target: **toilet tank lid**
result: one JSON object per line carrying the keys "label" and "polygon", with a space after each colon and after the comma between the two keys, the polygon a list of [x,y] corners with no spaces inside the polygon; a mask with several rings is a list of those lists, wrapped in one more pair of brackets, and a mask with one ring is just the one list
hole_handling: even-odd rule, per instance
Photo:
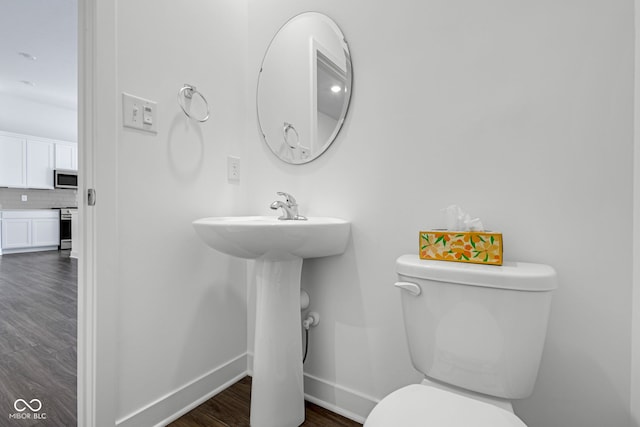
{"label": "toilet tank lid", "polygon": [[557,288],[557,276],[555,270],[548,265],[518,262],[506,262],[501,266],[430,260],[423,260],[414,254],[407,254],[399,257],[396,262],[396,269],[397,273],[405,276],[423,279],[461,284],[477,286],[528,291],[549,291]]}

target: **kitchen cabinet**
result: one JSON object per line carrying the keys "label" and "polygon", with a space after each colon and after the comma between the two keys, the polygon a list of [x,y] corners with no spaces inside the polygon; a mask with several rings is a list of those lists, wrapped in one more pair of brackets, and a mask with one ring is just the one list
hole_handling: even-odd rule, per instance
{"label": "kitchen cabinet", "polygon": [[59,142],[55,142],[55,169],[77,170],[77,157],[78,155],[77,144],[71,143]]}
{"label": "kitchen cabinet", "polygon": [[59,242],[59,210],[41,209],[43,210],[18,210],[2,211],[1,230],[1,245],[3,254],[18,252],[23,252],[49,250],[54,250],[58,248]]}
{"label": "kitchen cabinet", "polygon": [[3,229],[2,232],[2,246],[3,252],[9,249],[22,248],[31,246],[31,219],[13,218],[10,219],[3,219],[2,224]]}
{"label": "kitchen cabinet", "polygon": [[0,135],[0,186],[11,187],[26,187],[26,140],[12,136],[6,135]]}
{"label": "kitchen cabinet", "polygon": [[52,246],[59,246],[59,219],[57,218],[37,218],[31,220],[31,246],[35,247]]}
{"label": "kitchen cabinet", "polygon": [[77,170],[77,144],[73,143],[4,132],[0,132],[0,187],[54,189],[53,174],[54,168],[62,169]]}
{"label": "kitchen cabinet", "polygon": [[53,189],[54,143],[46,141],[40,141],[26,140],[26,183],[27,188],[47,189]]}

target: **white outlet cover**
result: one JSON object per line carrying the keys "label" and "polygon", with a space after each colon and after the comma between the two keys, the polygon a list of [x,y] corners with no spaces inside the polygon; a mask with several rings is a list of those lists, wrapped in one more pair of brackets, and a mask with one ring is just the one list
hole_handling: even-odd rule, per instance
{"label": "white outlet cover", "polygon": [[227,177],[229,182],[240,182],[240,158],[233,156],[227,156]]}

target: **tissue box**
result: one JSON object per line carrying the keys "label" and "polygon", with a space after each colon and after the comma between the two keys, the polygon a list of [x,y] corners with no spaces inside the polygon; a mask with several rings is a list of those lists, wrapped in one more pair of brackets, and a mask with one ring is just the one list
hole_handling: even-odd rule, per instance
{"label": "tissue box", "polygon": [[497,265],[502,265],[503,257],[503,253],[502,234],[488,231],[465,231],[432,230],[428,231],[420,231],[419,236],[419,255],[421,259],[426,259],[461,262]]}

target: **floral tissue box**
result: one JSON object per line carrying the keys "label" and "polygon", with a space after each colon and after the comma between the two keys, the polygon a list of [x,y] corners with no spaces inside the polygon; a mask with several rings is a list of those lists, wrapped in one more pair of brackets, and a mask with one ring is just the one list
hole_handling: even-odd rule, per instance
{"label": "floral tissue box", "polygon": [[488,231],[463,231],[432,230],[428,231],[420,231],[419,236],[419,255],[421,259],[425,259],[449,261],[496,265],[502,265],[503,259],[503,253],[502,234]]}

